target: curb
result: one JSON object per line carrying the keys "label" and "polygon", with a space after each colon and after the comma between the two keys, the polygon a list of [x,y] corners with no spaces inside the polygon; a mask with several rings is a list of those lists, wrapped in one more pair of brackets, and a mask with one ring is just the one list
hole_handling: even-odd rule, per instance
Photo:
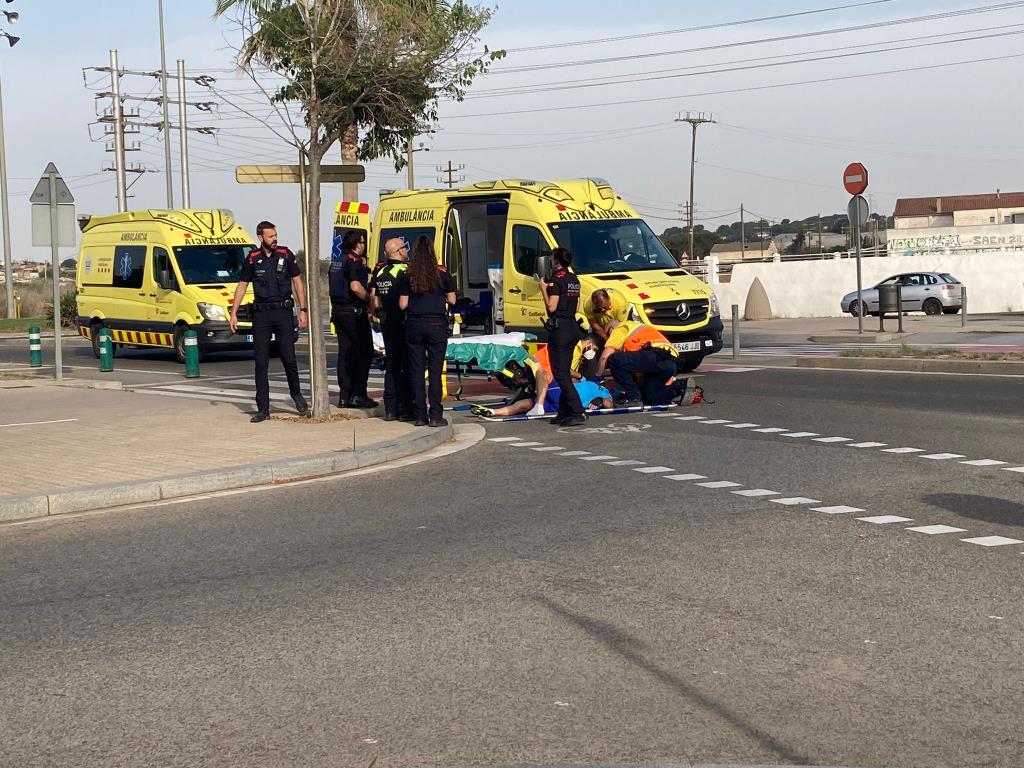
{"label": "curb", "polygon": [[418,431],[391,441],[382,441],[351,451],[342,451],[313,455],[269,463],[238,466],[136,482],[89,486],[47,493],[0,497],[0,523],[77,512],[85,512],[131,504],[150,502],[260,485],[269,485],[330,475],[385,463],[433,449],[454,437],[454,428],[449,426]]}
{"label": "curb", "polygon": [[897,340],[907,338],[912,334],[902,334],[886,332],[867,332],[863,334],[849,334],[813,335],[806,338],[810,343],[824,344],[864,344],[887,343]]}
{"label": "curb", "polygon": [[1024,362],[1000,361],[953,360],[919,358],[877,358],[867,357],[845,358],[801,358],[796,359],[796,367],[803,368],[914,372],[948,373],[959,374],[979,374],[1024,376]]}

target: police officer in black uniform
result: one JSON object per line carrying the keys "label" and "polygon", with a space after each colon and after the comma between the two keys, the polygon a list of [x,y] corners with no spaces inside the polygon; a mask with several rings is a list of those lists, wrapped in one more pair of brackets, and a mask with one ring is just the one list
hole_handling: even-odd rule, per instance
{"label": "police officer in black uniform", "polygon": [[384,342],[386,362],[383,399],[385,411],[384,421],[411,421],[415,419],[405,331],[405,313],[398,305],[398,280],[408,267],[409,247],[403,238],[391,238],[384,243],[386,261],[379,264],[371,281],[371,294]]}
{"label": "police officer in black uniform", "polygon": [[[398,287],[399,306],[406,311],[406,337],[409,354],[409,367],[416,412],[415,426],[444,427],[448,422],[443,418],[441,377],[447,345],[448,327],[448,309],[456,303],[456,290],[453,279],[444,267],[439,265],[431,241],[422,236],[417,239],[408,267],[399,278]],[[425,372],[428,379],[426,388],[424,384]],[[429,409],[427,401],[427,389],[429,393]]]}
{"label": "police officer in black uniform", "polygon": [[332,310],[331,319],[337,335],[338,347],[337,375],[340,392],[338,407],[374,408],[378,403],[368,397],[367,383],[373,352],[372,334],[369,316],[369,301],[368,280],[370,272],[363,259],[366,248],[365,236],[359,230],[350,230],[343,238],[340,254],[332,262],[329,269],[329,285]]}
{"label": "police officer in black uniform", "polygon": [[560,426],[576,426],[586,423],[585,410],[574,385],[571,373],[571,366],[574,349],[582,337],[582,330],[575,318],[582,286],[577,276],[569,270],[573,257],[567,248],[555,248],[552,254],[555,270],[550,282],[541,276],[540,287],[549,316],[545,326],[548,332],[548,349],[553,377],[560,387],[558,413],[550,422]]}
{"label": "police officer in black uniform", "polygon": [[256,226],[260,246],[249,253],[240,273],[231,312],[230,325],[232,331],[237,332],[238,323],[237,312],[249,284],[253,283],[254,295],[252,327],[255,351],[255,375],[257,412],[251,418],[252,423],[268,420],[270,407],[268,373],[271,336],[275,337],[292,398],[300,415],[305,416],[309,411],[308,405],[301,392],[295,353],[296,334],[293,309],[298,301],[299,309],[299,328],[306,328],[308,318],[301,272],[294,255],[289,249],[279,246],[276,226],[268,221],[262,221]]}

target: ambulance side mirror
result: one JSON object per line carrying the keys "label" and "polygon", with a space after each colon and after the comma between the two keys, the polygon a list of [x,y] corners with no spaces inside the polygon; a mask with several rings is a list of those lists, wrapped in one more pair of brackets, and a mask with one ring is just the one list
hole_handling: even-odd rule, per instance
{"label": "ambulance side mirror", "polygon": [[159,276],[159,284],[162,289],[167,290],[176,290],[176,283],[173,274],[168,270],[165,269],[160,271]]}

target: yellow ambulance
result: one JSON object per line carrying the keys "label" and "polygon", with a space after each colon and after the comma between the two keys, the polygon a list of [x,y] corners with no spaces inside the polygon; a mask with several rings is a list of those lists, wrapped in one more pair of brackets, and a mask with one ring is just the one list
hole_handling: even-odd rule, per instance
{"label": "yellow ambulance", "polygon": [[359,232],[368,243],[371,228],[371,217],[368,203],[353,201],[342,201],[336,204],[333,231],[331,261],[341,258],[342,240],[347,232],[354,230]]}
{"label": "yellow ambulance", "polygon": [[429,238],[456,281],[459,293],[481,307],[491,301],[491,322],[484,328],[531,332],[543,341],[545,313],[537,276],[549,269],[551,249],[564,246],[574,253],[573,271],[581,278],[584,299],[601,287],[624,297],[625,316],[658,328],[680,350],[684,370],[696,369],[705,356],[722,349],[722,325],[717,298],[705,282],[683,270],[639,214],[602,179],[588,178],[553,182],[515,179],[478,182],[457,190],[403,190],[382,192],[369,245],[370,263],[383,258],[383,244],[392,237],[402,237],[412,246],[420,235]]}
{"label": "yellow ambulance", "polygon": [[[229,327],[230,310],[240,269],[255,241],[228,210],[139,210],[103,216],[83,217],[80,222],[82,233],[77,270],[77,322],[81,336],[92,340],[94,354],[98,355],[98,330],[108,327],[115,345],[174,349],[179,360],[184,361],[184,332],[196,330],[200,351],[246,349],[252,348],[251,323],[241,322],[237,335]],[[252,301],[251,286],[244,302]]]}

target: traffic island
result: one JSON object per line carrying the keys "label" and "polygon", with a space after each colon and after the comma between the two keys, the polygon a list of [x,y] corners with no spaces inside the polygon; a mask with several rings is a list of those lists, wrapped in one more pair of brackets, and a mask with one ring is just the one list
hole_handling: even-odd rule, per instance
{"label": "traffic island", "polygon": [[30,387],[5,391],[0,426],[4,439],[0,447],[0,460],[5,468],[5,480],[0,493],[0,522],[103,509],[207,493],[321,477],[385,463],[432,450],[453,437],[453,427],[427,428],[369,418],[346,418],[323,423],[304,423],[299,419],[275,419],[259,424],[249,424],[249,411],[230,404],[148,396],[133,392],[49,387]]}

